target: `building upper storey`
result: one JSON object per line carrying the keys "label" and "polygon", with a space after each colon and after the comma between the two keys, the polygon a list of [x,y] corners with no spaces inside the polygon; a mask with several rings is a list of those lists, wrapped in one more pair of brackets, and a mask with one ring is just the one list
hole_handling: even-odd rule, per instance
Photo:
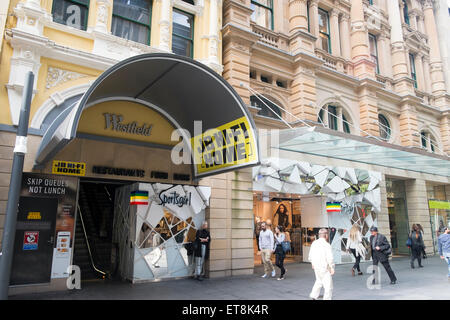
{"label": "building upper storey", "polygon": [[[409,94],[415,95],[426,104],[444,109],[449,107],[442,97],[450,92],[450,82],[448,66],[448,53],[441,54],[446,43],[450,42],[449,37],[437,31],[439,25],[448,25],[449,7],[430,0],[285,0],[248,0],[240,2],[252,11],[249,22],[251,31],[259,36],[258,42],[294,56],[300,51],[306,51],[322,59],[327,67],[352,77],[372,77],[382,84],[384,88],[402,95]],[[245,28],[245,21],[239,21],[237,15],[224,13],[225,24],[239,24]],[[365,59],[370,60],[372,64],[360,69],[357,62]],[[398,79],[409,78],[409,84],[399,84]],[[445,12],[443,17],[441,11]]]}

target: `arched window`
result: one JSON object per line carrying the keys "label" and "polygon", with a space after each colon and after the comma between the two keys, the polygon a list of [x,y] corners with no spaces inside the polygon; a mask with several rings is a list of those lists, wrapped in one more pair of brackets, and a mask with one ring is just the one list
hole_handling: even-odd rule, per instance
{"label": "arched window", "polygon": [[318,122],[322,123],[331,129],[336,131],[341,130],[347,133],[351,133],[350,127],[350,123],[344,113],[342,108],[338,106],[331,105],[327,105],[320,110],[318,117]]}
{"label": "arched window", "polygon": [[391,135],[391,130],[389,122],[386,117],[381,114],[378,115],[379,128],[380,136],[383,140],[387,141],[390,139]]}
{"label": "arched window", "polygon": [[422,147],[430,152],[435,152],[436,144],[436,139],[427,131],[424,130],[420,132],[421,139],[421,143]]}
{"label": "arched window", "polygon": [[[280,108],[278,107],[273,103],[263,97],[259,96],[260,97],[252,96],[250,98],[250,102],[251,106],[256,107],[260,109],[257,114],[263,116],[279,119],[282,115]],[[267,104],[270,108],[270,109],[265,105]],[[261,101],[263,99],[264,103]],[[276,114],[273,112],[275,110]],[[273,111],[269,110],[272,109]]]}

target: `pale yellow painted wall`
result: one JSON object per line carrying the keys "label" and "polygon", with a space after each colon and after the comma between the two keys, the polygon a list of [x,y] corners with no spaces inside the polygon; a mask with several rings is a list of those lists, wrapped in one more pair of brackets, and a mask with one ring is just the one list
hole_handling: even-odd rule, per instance
{"label": "pale yellow painted wall", "polygon": [[[91,69],[64,62],[41,57],[41,64],[38,75],[37,92],[32,101],[30,117],[30,122],[36,112],[49,97],[54,93],[65,90],[71,87],[86,83],[93,80],[101,74],[100,70]],[[12,49],[3,36],[1,44],[2,46],[0,65],[0,105],[3,106],[0,110],[0,123],[11,125],[11,119],[8,95],[5,85],[9,82],[10,62],[13,53]],[[202,60],[208,58],[209,42],[207,37],[209,34],[209,16],[210,0],[205,0],[203,14],[195,16],[194,25],[194,59]],[[87,37],[83,37],[52,28],[44,27],[44,36],[55,42],[56,44],[87,52],[91,52],[95,42]],[[69,81],[48,89],[44,86],[46,85],[47,71],[49,66],[79,73],[87,76],[75,80]],[[161,13],[161,2],[157,1],[153,1],[151,27],[151,46],[156,47],[159,45],[160,28],[159,24]],[[6,29],[16,28],[17,20],[13,15],[13,11],[19,2],[25,2],[25,0],[8,0],[10,3],[8,11],[10,15],[6,23]],[[97,7],[96,2],[92,0],[89,7],[88,28],[93,28],[95,25]],[[51,13],[53,0],[41,0],[41,5],[47,12]],[[219,37],[222,24],[222,7],[219,7],[218,22]],[[110,31],[112,18],[112,5],[109,11],[108,28]],[[218,54],[219,62],[221,62],[222,51],[220,38],[218,50]],[[0,0],[4,4],[6,0]]]}

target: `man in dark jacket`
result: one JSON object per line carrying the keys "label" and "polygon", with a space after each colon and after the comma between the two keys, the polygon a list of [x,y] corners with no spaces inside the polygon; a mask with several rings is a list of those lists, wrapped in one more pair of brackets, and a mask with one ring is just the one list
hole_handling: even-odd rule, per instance
{"label": "man in dark jacket", "polygon": [[[370,243],[373,265],[378,267],[378,263],[381,262],[386,271],[387,272],[392,284],[396,284],[397,279],[389,263],[389,256],[392,251],[389,243],[384,235],[378,233],[377,227],[371,227],[370,231],[371,231]],[[375,278],[373,281],[375,282]]]}

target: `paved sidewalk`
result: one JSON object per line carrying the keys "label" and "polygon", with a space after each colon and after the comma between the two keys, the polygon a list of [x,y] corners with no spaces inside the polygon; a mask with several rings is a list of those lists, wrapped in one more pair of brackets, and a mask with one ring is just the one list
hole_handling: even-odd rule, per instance
{"label": "paved sidewalk", "polygon": [[[309,299],[309,294],[314,282],[314,274],[309,264],[304,263],[286,264],[288,270],[284,281],[277,281],[276,278],[261,279],[262,266],[257,267],[254,275],[232,277],[216,279],[207,279],[202,282],[191,279],[187,279],[139,284],[132,285],[126,282],[115,281],[82,283],[82,289],[78,290],[50,293],[31,294],[11,296],[10,299],[27,299],[31,300],[48,299],[52,300],[67,299],[86,300],[95,299],[99,300],[130,299],[169,300],[220,300],[224,299],[233,300],[262,300],[273,299],[288,300]],[[351,277],[351,265],[339,265],[333,278],[334,282],[333,300],[352,300],[383,299],[394,300],[398,299],[419,300],[433,299],[438,300],[450,300],[450,282],[447,278],[447,264],[437,256],[424,260],[424,268],[411,269],[407,257],[397,258],[391,261],[391,265],[398,279],[397,285],[390,285],[386,272],[382,268],[381,283],[381,290],[369,290],[366,285],[369,274]],[[364,273],[371,262],[366,262],[361,264]]]}

